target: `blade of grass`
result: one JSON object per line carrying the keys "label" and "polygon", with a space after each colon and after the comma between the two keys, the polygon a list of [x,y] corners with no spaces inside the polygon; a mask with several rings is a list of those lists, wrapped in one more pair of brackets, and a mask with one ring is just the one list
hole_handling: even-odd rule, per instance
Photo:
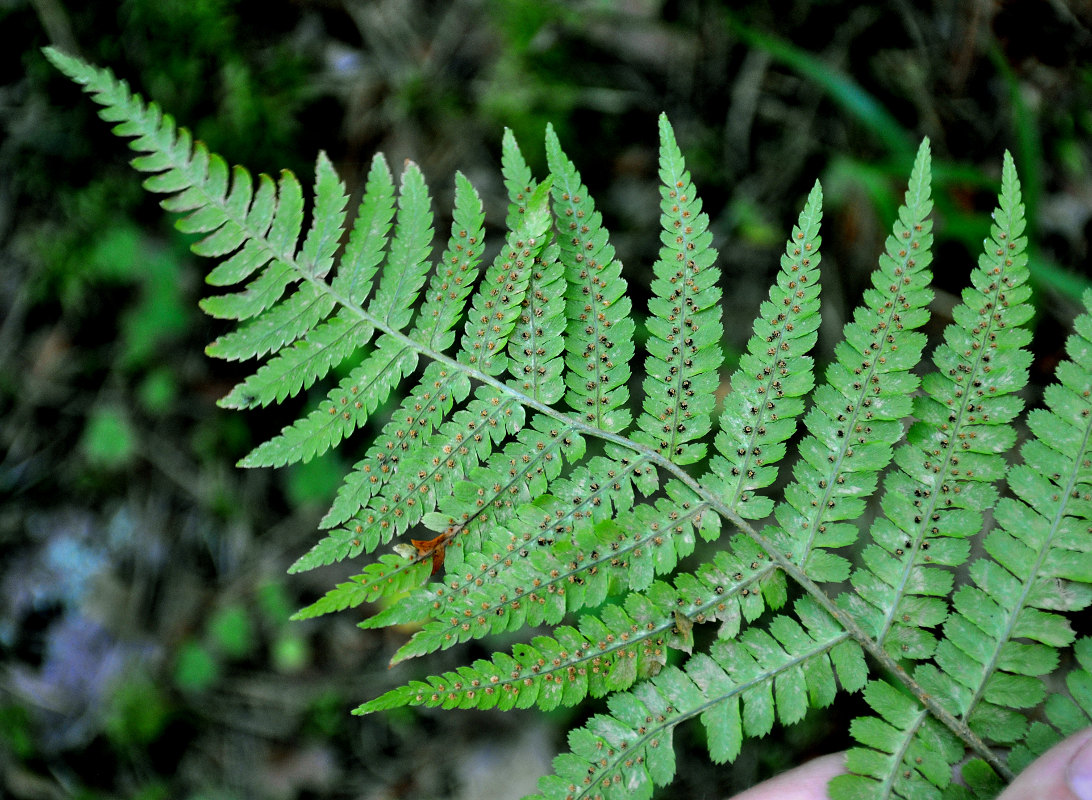
{"label": "blade of grass", "polygon": [[808,52],[779,37],[757,30],[741,23],[730,14],[726,14],[725,19],[729,29],[750,46],[760,49],[824,90],[830,98],[867,129],[871,131],[894,153],[912,160],[915,148],[910,134],[887,110],[878,100],[849,76]]}

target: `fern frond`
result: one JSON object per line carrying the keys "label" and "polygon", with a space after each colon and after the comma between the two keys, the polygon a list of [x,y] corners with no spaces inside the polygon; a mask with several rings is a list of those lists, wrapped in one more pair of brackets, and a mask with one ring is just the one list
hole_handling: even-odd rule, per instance
{"label": "fern frond", "polygon": [[[306,460],[340,443],[383,407],[396,409],[367,443],[324,519],[325,537],[291,567],[294,572],[374,552],[373,561],[297,614],[301,619],[381,601],[384,608],[362,627],[418,622],[417,632],[393,655],[396,662],[494,633],[548,624],[553,630],[513,649],[382,694],[357,713],[403,706],[551,709],[608,694],[607,710],[570,735],[570,750],[540,784],[544,798],[646,798],[674,773],[673,728],[700,717],[714,761],[734,758],[745,736],[759,736],[861,686],[874,714],[854,721],[848,774],[831,785],[840,798],[986,798],[1036,755],[1092,718],[1092,648],[1063,615],[1092,605],[1092,292],[1042,410],[1032,412],[1021,465],[1006,465],[1030,363],[1023,209],[1013,161],[1006,153],[999,206],[985,252],[933,358],[934,371],[919,379],[931,255],[930,147],[923,141],[887,249],[818,389],[809,352],[818,330],[821,193],[818,183],[807,199],[728,393],[708,471],[699,479],[684,467],[705,459],[722,358],[719,275],[709,227],[670,125],[660,116],[661,248],[653,269],[641,411],[634,427],[627,402],[635,326],[624,280],[600,214],[552,129],[545,134],[550,176],[537,182],[509,130],[503,135],[502,170],[509,197],[505,242],[481,276],[484,212],[467,178],[456,175],[453,221],[445,251],[433,266],[431,201],[421,170],[408,161],[398,188],[382,156],[374,158],[352,228],[346,233],[346,191],[329,159],[319,154],[311,198],[289,172],[275,179],[232,167],[109,73],[48,49],[49,59],[89,90],[138,153],[132,162],[184,231],[200,235],[193,251],[220,259],[207,281],[225,292],[202,302],[206,312],[237,323],[207,349],[214,356],[260,363],[220,404],[245,409],[298,396],[337,369],[341,381],[316,392],[318,404],[241,462],[252,467]],[[781,502],[766,497],[809,398],[799,456]],[[845,556],[885,469],[880,514],[854,565]],[[1047,693],[1043,680],[1071,644],[1079,664],[1067,677],[1069,694]],[[676,573],[699,539],[716,539],[725,521],[737,529],[703,564]],[[995,524],[959,586],[974,538],[991,514]],[[962,789],[950,785],[951,767],[969,750]],[[431,533],[378,553],[415,526]],[[693,628],[706,622],[720,626],[711,646]],[[835,600],[828,583],[849,578],[852,591]],[[784,615],[791,579],[803,594]],[[868,681],[865,652],[884,674]],[[997,482],[1006,473],[1010,497],[998,500]],[[1029,727],[1025,712],[1041,707],[1046,714]]]}
{"label": "fern frond", "polygon": [[649,302],[647,352],[645,368],[643,411],[637,422],[641,430],[632,437],[680,465],[702,460],[706,446],[699,441],[709,430],[722,355],[719,343],[723,333],[720,307],[719,268],[715,265],[716,251],[711,247],[712,235],[708,230],[709,220],[703,209],[666,116],[660,116],[661,235],[662,247],[653,268],[656,276],[651,285],[653,296]]}
{"label": "fern frond", "polygon": [[766,532],[776,546],[816,582],[845,580],[850,570],[846,559],[827,550],[853,544],[858,534],[854,521],[864,512],[864,498],[874,491],[879,473],[891,460],[893,446],[903,434],[902,419],[911,411],[911,395],[920,381],[911,371],[920,359],[926,338],[915,330],[928,320],[927,304],[933,295],[928,288],[932,223],[926,218],[931,209],[929,148],[927,139],[918,150],[905,198],[877,270],[872,275],[872,289],[866,290],[863,302],[844,329],[845,339],[836,347],[836,360],[826,371],[827,382],[814,391],[815,405],[804,418],[809,434],[799,446],[801,458],[794,467],[794,481],[785,491],[786,500],[775,509],[778,526]]}
{"label": "fern frond", "polygon": [[882,503],[884,514],[871,528],[873,543],[863,551],[864,568],[855,571],[852,580],[855,594],[843,595],[842,602],[896,658],[921,658],[931,655],[936,642],[925,629],[939,625],[948,613],[945,599],[951,591],[952,573],[939,566],[960,566],[970,555],[969,539],[982,529],[984,512],[995,505],[998,494],[994,485],[1003,478],[1007,466],[1004,457],[1016,438],[1011,423],[1023,406],[1014,393],[1025,387],[1031,356],[1023,347],[1030,342],[1030,334],[1022,325],[1032,317],[1023,232],[1024,223],[1012,159],[1007,157],[1001,207],[994,215],[995,227],[979,267],[971,274],[971,287],[966,289],[932,361],[938,369],[923,378],[924,394],[914,397],[915,422],[894,458],[898,469],[888,476]]}
{"label": "fern frond", "polygon": [[549,167],[554,179],[552,191],[566,281],[565,297],[567,325],[565,329],[567,405],[589,424],[606,431],[617,432],[628,427],[631,416],[625,405],[629,397],[630,361],[634,354],[631,302],[626,295],[627,285],[598,211],[575,167],[563,151],[552,126],[547,126],[546,151]]}

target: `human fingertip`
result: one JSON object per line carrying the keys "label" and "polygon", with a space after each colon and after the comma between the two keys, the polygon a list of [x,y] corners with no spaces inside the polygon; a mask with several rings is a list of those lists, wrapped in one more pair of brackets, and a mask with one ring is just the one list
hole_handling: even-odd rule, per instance
{"label": "human fingertip", "polygon": [[1066,781],[1073,794],[1080,800],[1092,800],[1092,737],[1089,737],[1085,742],[1074,754],[1069,761],[1066,768]]}

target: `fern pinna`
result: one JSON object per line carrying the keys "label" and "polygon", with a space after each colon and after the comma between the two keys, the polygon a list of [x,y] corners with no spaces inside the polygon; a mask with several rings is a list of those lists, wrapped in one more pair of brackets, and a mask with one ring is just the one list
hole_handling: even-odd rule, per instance
{"label": "fern pinna", "polygon": [[[345,189],[328,158],[319,156],[307,232],[302,188],[292,174],[257,179],[220,159],[109,73],[48,49],[51,62],[85,87],[140,154],[133,163],[186,232],[204,234],[193,251],[220,260],[208,282],[237,289],[204,300],[205,311],[240,324],[208,347],[211,356],[264,362],[220,403],[250,409],[307,392],[313,409],[242,460],[243,466],[279,466],[312,458],[351,436],[370,419],[376,428],[322,523],[326,533],[292,571],[368,556],[358,574],[298,613],[299,619],[382,601],[365,628],[415,622],[416,631],[393,657],[397,662],[493,633],[546,624],[553,630],[487,659],[388,691],[361,706],[359,714],[405,705],[470,708],[555,707],[607,695],[606,710],[569,734],[570,749],[540,783],[542,798],[645,798],[674,777],[673,729],[699,717],[714,761],[732,760],[744,741],[859,689],[875,713],[852,723],[855,746],[831,792],[846,798],[986,797],[1061,736],[1089,723],[1092,649],[1066,618],[1092,600],[1092,293],[1042,408],[1026,415],[1030,435],[1009,467],[1028,371],[1028,267],[1019,181],[1006,153],[992,232],[941,342],[922,366],[931,293],[930,151],[924,141],[880,263],[818,386],[809,354],[819,329],[822,194],[818,183],[808,196],[718,413],[721,281],[708,223],[668,121],[660,117],[661,241],[649,302],[639,403],[629,392],[637,331],[625,279],[593,200],[553,131],[546,130],[547,177],[533,177],[510,131],[503,136],[502,168],[509,199],[506,240],[486,267],[483,206],[470,182],[457,175],[451,235],[434,263],[431,201],[420,169],[408,162],[397,183],[381,155],[373,159],[360,205],[350,216]],[[1070,648],[1078,663],[1067,676],[1071,696],[1044,689]],[[804,427],[784,490],[770,494],[800,421]],[[691,570],[676,570],[701,538],[714,541],[730,528]],[[694,625],[718,622],[710,647],[695,653]],[[321,396],[314,389],[336,366],[344,376]],[[953,766],[969,754],[961,783],[952,783]],[[398,407],[387,417],[372,418],[393,397]]]}

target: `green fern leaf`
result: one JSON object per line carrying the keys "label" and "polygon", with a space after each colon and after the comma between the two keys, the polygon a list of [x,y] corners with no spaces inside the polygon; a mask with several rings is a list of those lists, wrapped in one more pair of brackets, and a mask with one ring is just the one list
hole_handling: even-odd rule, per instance
{"label": "green fern leaf", "polygon": [[304,336],[329,315],[335,305],[335,299],[314,284],[305,283],[287,299],[252,321],[238,329],[219,338],[206,348],[207,355],[228,360],[239,360],[264,356],[278,351],[286,345]]}
{"label": "green fern leaf", "polygon": [[417,354],[392,337],[381,337],[373,351],[337,385],[313,411],[282,430],[281,434],[255,448],[238,463],[243,467],[281,466],[297,462],[306,462],[330,449],[362,425],[399,382],[417,367]]}
{"label": "green fern leaf", "polygon": [[342,363],[367,342],[374,329],[350,312],[342,310],[281,351],[217,402],[223,408],[243,409],[264,406],[274,402],[281,402],[307,388],[323,377],[336,365]]}
{"label": "green fern leaf", "polygon": [[426,293],[426,301],[422,308],[412,336],[433,350],[443,352],[453,343],[455,337],[451,332],[463,313],[465,302],[473,288],[482,258],[484,237],[484,212],[480,198],[468,179],[460,173],[456,175],[455,199],[451,232],[448,243]]}
{"label": "green fern leaf", "polygon": [[[584,615],[577,630],[565,625],[554,630],[553,637],[536,637],[531,648],[516,646],[511,656],[498,652],[491,661],[475,662],[475,680],[459,682],[451,673],[429,679],[428,687],[416,681],[361,706],[357,713],[366,713],[399,705],[439,706],[449,703],[472,708],[474,696],[465,697],[477,685],[491,685],[495,691],[513,695],[511,702],[521,707],[536,705],[544,709],[577,703],[589,694],[596,697],[630,687],[637,679],[657,674],[666,662],[668,648],[690,652],[692,645],[691,625],[720,621],[722,639],[737,635],[741,619],[756,620],[765,610],[760,583],[775,567],[753,541],[740,538],[732,550],[722,550],[695,573],[679,575],[674,586],[661,582],[650,585],[645,592],[629,594],[623,607],[607,605],[601,615]],[[566,598],[573,590],[588,592],[586,584],[566,585]],[[507,617],[496,622],[496,630],[507,630],[512,620]],[[561,585],[567,584],[567,575],[561,574]],[[565,687],[559,698],[551,693]],[[375,618],[365,623],[371,628]]]}
{"label": "green fern leaf", "polygon": [[830,703],[837,677],[850,691],[861,687],[853,682],[864,672],[859,649],[829,616],[805,599],[796,604],[800,622],[784,616],[774,618],[766,630],[750,629],[735,641],[718,641],[708,654],[695,655],[682,670],[671,666],[627,693],[613,695],[607,703],[611,714],[594,717],[585,727],[570,733],[570,753],[557,757],[554,774],[540,780],[538,800],[606,796],[624,787],[625,796],[650,797],[653,785],[667,785],[674,776],[675,768],[671,740],[674,727],[688,719],[699,717],[707,731],[710,756],[719,763],[737,755],[744,735],[761,736],[768,733],[775,720],[793,722],[803,713],[809,694],[818,703]]}
{"label": "green fern leaf", "polygon": [[367,565],[362,574],[357,575],[326,593],[322,598],[294,614],[292,620],[303,620],[334,612],[356,607],[367,602],[374,602],[385,596],[396,595],[418,586],[428,578],[431,566],[428,560],[420,557],[406,557],[393,553],[382,555],[377,562]]}
{"label": "green fern leaf", "polygon": [[429,193],[420,169],[412,162],[407,162],[401,177],[394,236],[375,294],[368,306],[368,313],[397,331],[406,328],[413,314],[414,303],[431,267],[429,259],[433,233],[433,218]]}
{"label": "green fern leaf", "polygon": [[560,356],[564,348],[563,332],[565,327],[563,288],[564,284],[564,268],[558,260],[559,247],[554,243],[545,248],[536,258],[515,330],[508,344],[509,371],[513,379],[511,384],[524,394],[536,401],[547,404],[557,403],[563,393],[562,370],[564,363]]}
{"label": "green fern leaf", "polygon": [[552,190],[566,281],[565,299],[567,324],[564,339],[566,349],[567,383],[566,404],[589,424],[606,431],[621,431],[628,427],[631,416],[624,404],[628,401],[629,363],[634,354],[631,303],[626,294],[627,285],[598,211],[575,167],[563,151],[552,126],[547,126],[546,150],[549,167],[554,178]]}
{"label": "green fern leaf", "polygon": [[395,188],[392,174],[385,158],[377,153],[372,160],[365,184],[365,188],[350,235],[331,286],[338,295],[345,297],[352,303],[360,305],[365,302],[371,290],[374,276],[383,259],[395,212]]}
{"label": "green fern leaf", "polygon": [[844,329],[845,338],[836,349],[837,361],[827,369],[827,382],[814,392],[816,404],[804,419],[810,434],[799,446],[801,457],[794,469],[795,480],[785,491],[786,500],[775,509],[779,527],[767,531],[777,549],[786,553],[815,581],[840,581],[848,577],[848,561],[826,549],[846,546],[856,541],[857,527],[851,523],[865,511],[863,499],[874,490],[879,472],[891,461],[893,444],[903,435],[901,420],[910,410],[910,395],[920,382],[910,370],[919,362],[925,336],[914,331],[928,319],[926,306],[933,295],[928,288],[931,238],[929,149],[927,139],[918,150],[905,199],[877,270],[871,275],[873,288],[865,292],[864,303]]}
{"label": "green fern leaf", "polygon": [[318,159],[314,192],[315,204],[312,210],[312,222],[302,246],[300,257],[302,270],[312,278],[324,278],[333,266],[346,218],[346,209],[348,198],[345,193],[345,187],[325,153],[320,151]]}
{"label": "green fern leaf", "polygon": [[945,329],[945,340],[932,356],[938,370],[923,378],[924,394],[914,398],[916,422],[894,458],[899,469],[889,475],[882,503],[885,515],[872,526],[873,544],[863,551],[864,568],[853,573],[854,594],[841,599],[895,658],[922,658],[931,655],[935,642],[924,629],[939,625],[948,613],[945,599],[951,590],[952,574],[939,566],[959,566],[969,557],[969,539],[982,529],[984,512],[997,502],[996,484],[1006,473],[1004,454],[1016,439],[1010,424],[1023,405],[1014,393],[1026,385],[1031,356],[1024,348],[1031,336],[1021,325],[1031,318],[1023,229],[1024,223],[1012,161],[1007,157],[1005,183],[990,245],[963,296],[964,302],[953,310],[954,322]]}
{"label": "green fern leaf", "polygon": [[666,116],[660,115],[661,148],[660,153],[662,247],[654,268],[656,277],[651,286],[654,295],[649,304],[647,357],[645,367],[643,412],[638,421],[641,432],[633,437],[678,464],[692,463],[705,457],[705,445],[697,441],[709,431],[722,354],[719,343],[723,332],[720,308],[719,268],[715,267],[716,251],[711,247],[712,235],[708,230],[709,220],[702,207]]}
{"label": "green fern leaf", "polygon": [[804,412],[803,398],[813,387],[812,359],[806,355],[814,345],[819,321],[819,230],[822,214],[822,191],[816,183],[787,244],[778,278],[753,325],[754,332],[739,368],[732,376],[732,391],[721,420],[722,429],[714,440],[720,454],[712,459],[711,472],[702,483],[715,490],[745,519],[764,519],[773,508],[772,500],[756,495],[754,490],[768,487],[777,477],[776,463],[785,455],[785,442],[796,430],[795,418]]}

